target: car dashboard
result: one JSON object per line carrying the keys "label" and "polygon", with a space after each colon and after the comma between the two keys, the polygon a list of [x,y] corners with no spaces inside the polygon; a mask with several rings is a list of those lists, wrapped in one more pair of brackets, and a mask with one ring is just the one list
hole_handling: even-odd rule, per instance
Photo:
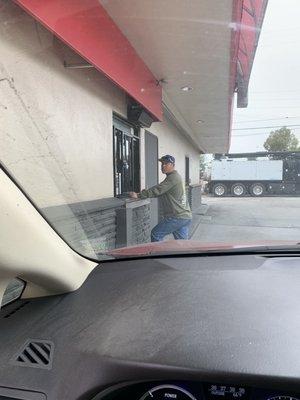
{"label": "car dashboard", "polygon": [[221,255],[166,257],[107,261],[95,268],[81,288],[72,293],[46,297],[20,300],[2,308],[0,315],[1,340],[0,345],[0,399],[45,400],[100,400],[192,399],[203,400],[285,400],[300,399],[300,319],[299,315],[300,297],[300,261],[298,257],[275,257],[248,254],[244,255]]}

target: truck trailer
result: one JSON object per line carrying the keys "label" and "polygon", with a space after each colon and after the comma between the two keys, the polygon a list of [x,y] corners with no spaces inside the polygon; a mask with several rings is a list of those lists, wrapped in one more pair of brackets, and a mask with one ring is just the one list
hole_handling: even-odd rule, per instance
{"label": "truck trailer", "polygon": [[267,152],[247,153],[225,154],[216,154],[212,162],[211,177],[209,184],[209,192],[218,197],[227,196],[231,196],[240,197],[250,195],[256,197],[265,196],[300,195],[300,151],[298,152]]}

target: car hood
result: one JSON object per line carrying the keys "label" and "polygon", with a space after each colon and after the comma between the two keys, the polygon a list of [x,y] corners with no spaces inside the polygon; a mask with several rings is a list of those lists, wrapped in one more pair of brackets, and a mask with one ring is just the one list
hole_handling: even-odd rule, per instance
{"label": "car hood", "polygon": [[204,243],[199,241],[185,240],[170,240],[172,241],[167,241],[143,244],[139,245],[115,249],[105,253],[110,256],[117,257],[142,256],[159,254],[199,252],[226,251],[242,249],[248,249],[260,247],[270,249],[275,247],[279,248],[299,246],[299,242],[293,241],[271,241],[239,242],[231,243],[233,242],[224,243],[214,242]]}

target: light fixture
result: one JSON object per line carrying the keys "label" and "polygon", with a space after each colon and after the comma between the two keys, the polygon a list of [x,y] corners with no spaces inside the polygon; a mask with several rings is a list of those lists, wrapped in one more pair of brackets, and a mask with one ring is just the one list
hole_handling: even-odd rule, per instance
{"label": "light fixture", "polygon": [[162,79],[156,80],[156,86],[163,85],[161,84],[166,84],[167,82],[168,81],[164,78],[160,78]]}
{"label": "light fixture", "polygon": [[198,121],[197,119],[197,123],[201,124],[204,123],[204,120],[199,119]]}
{"label": "light fixture", "polygon": [[189,86],[185,86],[181,87],[181,90],[185,92],[188,92],[193,90],[193,88]]}

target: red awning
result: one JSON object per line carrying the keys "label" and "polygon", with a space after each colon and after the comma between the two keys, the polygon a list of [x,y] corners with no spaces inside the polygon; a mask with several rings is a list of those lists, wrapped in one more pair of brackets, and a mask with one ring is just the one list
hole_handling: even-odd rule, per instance
{"label": "red awning", "polygon": [[91,64],[105,75],[137,101],[157,120],[162,120],[162,91],[155,78],[118,27],[97,0],[13,0],[19,5]]}
{"label": "red awning", "polygon": [[242,16],[240,26],[240,35],[238,53],[237,75],[238,91],[238,107],[248,107],[248,87],[252,68],[263,22],[268,2],[268,0],[243,0]]}

